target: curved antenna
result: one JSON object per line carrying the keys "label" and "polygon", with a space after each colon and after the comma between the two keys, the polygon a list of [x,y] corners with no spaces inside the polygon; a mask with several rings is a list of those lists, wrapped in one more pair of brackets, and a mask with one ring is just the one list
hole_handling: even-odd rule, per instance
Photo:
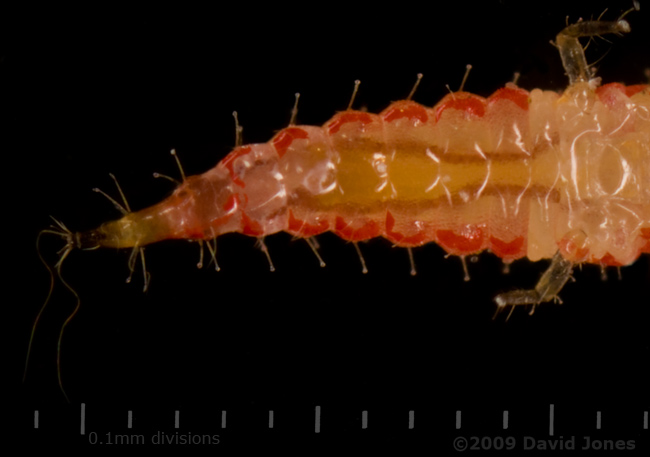
{"label": "curved antenna", "polygon": [[60,270],[62,261],[71,250],[67,250],[58,264],[57,271],[59,279],[64,286],[76,297],[76,305],[74,309],[64,322],[61,327],[57,344],[57,376],[60,389],[66,399],[67,403],[71,403],[63,387],[61,371],[61,345],[64,331],[69,322],[71,321],[80,309],[80,298],[76,292],[63,278]]}
{"label": "curved antenna", "polygon": [[80,307],[80,298],[74,289],[62,278],[61,271],[61,267],[63,262],[74,248],[73,234],[63,223],[50,216],[57,226],[52,225],[47,229],[41,230],[37,237],[36,244],[37,254],[42,263],[48,271],[50,278],[50,287],[47,296],[36,317],[33,324],[29,340],[23,377],[23,382],[25,382],[36,328],[44,311],[50,300],[52,295],[54,284],[54,273],[52,269],[45,260],[40,249],[40,241],[43,234],[53,234],[66,239],[66,244],[58,253],[60,257],[55,266],[59,279],[66,288],[76,297],[77,301],[76,305],[73,311],[64,322],[61,328],[58,339],[57,348],[57,375],[59,386],[68,404],[70,401],[63,387],[60,364],[61,344],[64,331],[67,325],[76,314]]}
{"label": "curved antenna", "polygon": [[36,317],[33,323],[28,345],[23,377],[22,381],[25,382],[27,373],[35,330],[40,319],[51,297],[54,285],[54,275],[51,269],[42,256],[39,245],[41,236],[46,233],[50,233],[50,231],[46,229],[39,232],[36,243],[37,253],[39,258],[48,271],[50,278],[50,287],[47,296]]}

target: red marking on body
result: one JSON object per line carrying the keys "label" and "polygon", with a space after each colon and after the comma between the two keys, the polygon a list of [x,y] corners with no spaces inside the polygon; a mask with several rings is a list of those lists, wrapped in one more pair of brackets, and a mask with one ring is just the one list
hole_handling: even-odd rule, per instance
{"label": "red marking on body", "polygon": [[623,264],[615,259],[615,257],[608,252],[600,259],[591,258],[589,261],[590,263],[599,264],[606,266],[623,266]]}
{"label": "red marking on body", "polygon": [[241,187],[245,187],[245,184],[239,177],[235,172],[233,166],[236,159],[247,154],[251,152],[251,146],[242,146],[235,149],[228,154],[221,162],[228,170],[233,181],[235,183]]}
{"label": "red marking on body", "polygon": [[612,107],[621,104],[621,95],[626,95],[626,88],[623,84],[619,83],[609,83],[596,88],[596,94],[601,102],[607,106]]}
{"label": "red marking on body", "polygon": [[649,90],[650,89],[650,85],[644,84],[638,84],[636,85],[626,86],[625,90],[626,96],[631,97],[636,94],[645,90]]}
{"label": "red marking on body", "polygon": [[349,110],[338,114],[333,117],[331,121],[326,124],[326,128],[329,134],[333,134],[337,133],[344,124],[349,123],[360,123],[364,125],[372,123],[373,119],[372,115],[368,113],[357,111],[353,111]]}
{"label": "red marking on body", "polygon": [[317,224],[310,224],[296,218],[291,210],[289,212],[288,231],[294,235],[304,237],[308,237],[312,236],[317,235],[326,231],[329,229],[329,225],[328,221],[324,220],[320,220]]}
{"label": "red marking on body", "polygon": [[[226,224],[237,212],[239,208],[239,194],[231,194],[223,205],[224,213],[221,217],[210,219],[208,226],[204,232],[204,239],[210,239],[214,237],[213,229],[218,229],[222,226]],[[210,235],[206,235],[207,232]]]}
{"label": "red marking on body", "polygon": [[223,208],[226,213],[227,214],[231,213],[235,211],[239,205],[239,199],[238,194],[231,194],[228,198],[226,202],[223,206]]}
{"label": "red marking on body", "polygon": [[401,246],[418,246],[427,242],[426,233],[421,231],[414,235],[407,236],[398,232],[394,232],[393,229],[395,225],[395,220],[390,211],[387,211],[386,220],[386,230],[385,237],[390,241]]}
{"label": "red marking on body", "polygon": [[469,254],[478,252],[483,248],[484,234],[481,227],[471,226],[472,227],[467,227],[460,233],[450,230],[441,229],[436,231],[437,240],[439,245],[444,248],[447,252],[459,255]]}
{"label": "red marking on body", "polygon": [[334,231],[337,236],[350,241],[361,241],[373,238],[381,235],[381,229],[376,221],[369,221],[360,227],[356,228],[351,227],[349,223],[345,221],[342,217],[338,216],[336,219],[335,227]]}
{"label": "red marking on body", "polygon": [[489,238],[490,244],[490,248],[493,252],[493,253],[501,258],[513,259],[525,256],[524,237],[518,237],[508,243],[492,236]]}
{"label": "red marking on body", "polygon": [[291,144],[295,139],[308,139],[308,133],[304,130],[300,128],[294,127],[290,127],[282,130],[272,139],[271,143],[275,148],[280,158],[284,155]]}
{"label": "red marking on body", "polygon": [[205,238],[205,234],[203,230],[200,225],[193,224],[192,226],[188,225],[183,226],[182,236],[177,238],[184,239],[190,239],[192,240]]}
{"label": "red marking on body", "polygon": [[241,233],[251,236],[262,236],[265,234],[262,227],[260,223],[251,219],[249,216],[242,212],[242,228]]}
{"label": "red marking on body", "polygon": [[610,106],[621,105],[621,99],[619,94],[622,94],[629,98],[638,93],[648,89],[650,86],[646,84],[642,84],[627,86],[620,83],[609,83],[596,88],[596,93],[603,104]]}
{"label": "red marking on body", "polygon": [[404,118],[412,120],[416,120],[425,124],[428,120],[428,114],[426,108],[414,102],[406,100],[397,102],[394,103],[385,110],[380,115],[384,121],[389,122]]}
{"label": "red marking on body", "polygon": [[494,93],[488,98],[488,104],[493,103],[499,100],[508,100],[514,103],[522,109],[527,111],[529,108],[529,95],[528,91],[518,88],[509,87],[505,87],[498,90]]}
{"label": "red marking on body", "polygon": [[485,115],[486,105],[486,100],[483,98],[467,92],[457,92],[455,93],[446,95],[435,107],[435,116],[436,122],[438,121],[445,110],[450,109],[459,110],[465,112],[468,117],[482,117]]}

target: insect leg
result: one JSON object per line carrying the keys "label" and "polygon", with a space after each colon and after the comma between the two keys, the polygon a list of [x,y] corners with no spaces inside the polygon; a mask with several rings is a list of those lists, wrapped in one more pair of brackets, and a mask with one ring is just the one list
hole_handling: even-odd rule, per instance
{"label": "insect leg", "polygon": [[541,303],[553,300],[559,300],[558,294],[566,283],[571,277],[573,266],[572,262],[563,258],[558,251],[553,258],[551,264],[541,277],[535,288],[527,290],[521,289],[508,292],[497,295],[494,300],[500,309],[510,306],[527,305],[533,305],[532,313],[537,305]]}
{"label": "insect leg", "polygon": [[627,33],[631,30],[628,22],[622,19],[615,21],[584,21],[573,24],[566,27],[557,35],[555,44],[559,51],[564,68],[569,78],[571,84],[581,81],[589,81],[592,76],[584,54],[584,50],[579,41],[579,37],[592,37],[607,34],[614,34]]}

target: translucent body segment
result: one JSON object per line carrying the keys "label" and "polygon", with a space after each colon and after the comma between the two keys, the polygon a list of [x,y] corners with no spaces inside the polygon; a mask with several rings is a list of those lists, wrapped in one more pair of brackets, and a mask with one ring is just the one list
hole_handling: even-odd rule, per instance
{"label": "translucent body segment", "polygon": [[531,261],[535,261],[552,257],[558,249],[556,238],[554,231],[553,222],[557,220],[557,214],[562,211],[561,206],[556,198],[558,194],[551,192],[544,195],[539,195],[530,199],[529,208],[530,208],[528,222],[527,256]]}
{"label": "translucent body segment", "polygon": [[638,257],[640,247],[643,242],[640,238],[641,228],[649,226],[648,203],[650,199],[647,181],[650,168],[650,149],[648,133],[634,129],[637,117],[646,115],[625,93],[613,87],[604,87],[600,92],[591,90],[586,83],[578,83],[567,90],[558,105],[558,114],[562,120],[560,130],[560,170],[562,185],[561,200],[566,210],[559,214],[555,227],[556,237],[566,258],[576,261],[586,261],[612,265],[629,263]]}
{"label": "translucent body segment", "polygon": [[106,247],[122,248],[146,245],[167,239],[210,239],[221,233],[240,230],[241,220],[238,216],[238,198],[229,173],[222,164],[201,175],[188,177],[168,198],[157,204],[139,211],[126,214],[123,218],[105,223],[95,230],[78,234],[77,244],[82,248],[92,248],[98,245]]}
{"label": "translucent body segment", "polygon": [[486,99],[463,91],[447,95],[433,108],[437,134],[437,144],[445,153],[450,152],[458,154],[475,154],[477,150],[486,151],[491,150],[491,134],[488,124],[483,121],[486,109]]}
{"label": "translucent body segment", "polygon": [[532,155],[532,139],[530,133],[529,108],[529,96],[528,92],[509,83],[506,87],[498,90],[487,99],[487,107],[485,118],[490,133],[491,141],[488,151],[495,155],[505,154]]}
{"label": "translucent body segment", "polygon": [[[329,211],[323,211],[322,204],[320,197],[336,190],[337,184],[337,165],[339,161],[338,154],[331,146],[323,129],[319,127],[302,126],[298,128],[305,134],[292,136],[291,142],[284,145],[284,152],[279,160],[280,172],[284,177],[289,212],[286,231],[296,236],[312,236],[328,230],[332,227],[333,220]],[[275,137],[282,138],[282,131]]]}
{"label": "translucent body segment", "polygon": [[287,207],[287,198],[283,174],[280,171],[278,153],[271,143],[267,143],[239,147],[231,154],[235,157],[231,160],[227,161],[233,180],[237,185],[238,202],[242,213],[242,222],[241,233],[252,236],[262,236],[278,232],[286,229]]}

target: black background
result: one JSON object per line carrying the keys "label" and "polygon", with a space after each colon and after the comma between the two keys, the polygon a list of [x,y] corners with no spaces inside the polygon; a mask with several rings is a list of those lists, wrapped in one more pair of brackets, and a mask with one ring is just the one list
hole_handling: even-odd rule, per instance
{"label": "black background", "polygon": [[[87,443],[78,431],[79,403],[87,404],[87,431],[122,433],[218,433],[223,445],[291,443],[355,440],[365,443],[421,443],[432,449],[451,449],[453,436],[548,436],[548,405],[556,407],[556,434],[631,440],[648,449],[648,430],[642,430],[643,411],[649,410],[650,268],[647,256],[602,282],[599,266],[584,266],[561,294],[564,305],[544,305],[532,317],[522,310],[494,319],[493,296],[507,289],[532,286],[548,264],[517,261],[505,275],[500,261],[488,253],[469,264],[471,282],[464,282],[461,261],[433,245],[414,250],[419,275],[410,277],[407,253],[380,239],[361,244],[370,272],[363,276],[354,247],[329,234],[318,237],[327,267],[322,270],[305,242],[281,234],[266,238],[277,271],[272,273],[253,239],[233,234],[218,239],[218,258],[223,271],[197,270],[198,245],[168,241],[146,249],[152,287],[143,294],[141,271],[126,285],[128,251],[73,252],[63,265],[63,275],[81,298],[81,310],[65,331],[62,348],[63,381],[72,404],[66,404],[56,379],[56,342],[61,325],[76,303],[58,281],[36,334],[26,383],[20,384],[31,324],[48,292],[49,280],[34,247],[37,234],[55,217],[76,232],[120,216],[109,202],[91,190],[95,186],[118,198],[108,172],[115,173],[133,209],[141,209],[170,194],[172,183],[151,178],[154,171],[177,177],[179,172],[168,150],[176,148],[187,174],[204,173],[228,153],[234,142],[233,110],[238,110],[246,143],[265,142],[288,123],[295,91],[301,93],[298,123],[319,125],[347,106],[355,78],[362,81],[355,105],[376,113],[409,93],[419,71],[425,74],[414,100],[429,106],[460,84],[467,63],[474,65],[465,89],[486,97],[521,71],[520,87],[560,90],[567,85],[558,54],[549,42],[568,20],[599,15],[608,6],[607,18],[616,18],[629,2],[461,2],[438,4],[367,5],[236,6],[220,9],[73,9],[4,16],[5,44],[1,65],[7,215],[4,220],[6,263],[5,298],[8,360],[4,395],[20,403],[16,435],[26,443]],[[593,41],[587,52],[591,62],[604,55],[597,73],[607,82],[641,83],[650,64],[650,13],[647,8],[629,16],[632,34]],[[43,239],[42,251],[49,263],[55,262],[60,239]],[[314,406],[322,406],[322,433],[313,434]],[[501,430],[501,411],[510,410],[510,429]],[[135,428],[126,431],[126,410],[134,410]],[[369,410],[369,429],[361,432],[361,410]],[[463,429],[454,430],[456,410],[463,410]],[[275,410],[275,430],[266,430],[269,409]],[[40,430],[32,430],[32,410],[41,414]],[[181,429],[172,429],[175,409],[181,410]],[[597,410],[603,411],[603,430],[594,430]],[[415,410],[415,429],[408,430],[408,410]],[[221,411],[228,410],[228,428],[220,429]]]}

